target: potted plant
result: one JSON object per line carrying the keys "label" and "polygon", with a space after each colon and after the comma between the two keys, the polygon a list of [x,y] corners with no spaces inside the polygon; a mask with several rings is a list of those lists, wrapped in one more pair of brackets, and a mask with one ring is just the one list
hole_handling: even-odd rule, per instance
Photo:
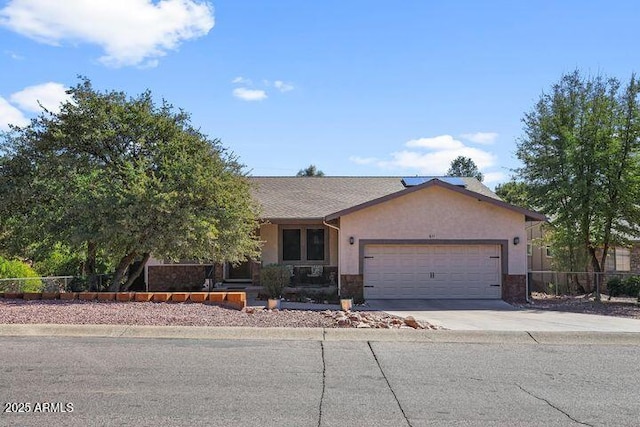
{"label": "potted plant", "polygon": [[268,298],[267,308],[272,309],[279,308],[284,288],[289,284],[291,276],[290,270],[286,266],[278,264],[272,264],[264,267],[263,266],[260,272],[260,278],[261,284],[269,299]]}
{"label": "potted plant", "polygon": [[349,311],[352,309],[353,305],[353,298],[341,297],[340,301],[341,309],[344,311]]}

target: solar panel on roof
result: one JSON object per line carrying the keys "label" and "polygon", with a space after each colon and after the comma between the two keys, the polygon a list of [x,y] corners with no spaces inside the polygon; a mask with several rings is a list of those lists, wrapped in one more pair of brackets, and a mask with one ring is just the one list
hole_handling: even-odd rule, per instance
{"label": "solar panel on roof", "polygon": [[406,177],[402,179],[402,184],[406,187],[410,187],[419,185],[424,183],[431,178],[419,177]]}
{"label": "solar panel on roof", "polygon": [[404,177],[402,180],[402,184],[406,187],[411,187],[420,185],[425,183],[433,179],[437,179],[452,185],[461,187],[466,189],[466,185],[461,177],[453,177],[449,176],[445,177],[422,177],[416,176],[414,177]]}
{"label": "solar panel on roof", "polygon": [[466,185],[464,181],[461,177],[441,177],[443,178],[439,178],[439,179],[452,185],[461,187],[466,188]]}

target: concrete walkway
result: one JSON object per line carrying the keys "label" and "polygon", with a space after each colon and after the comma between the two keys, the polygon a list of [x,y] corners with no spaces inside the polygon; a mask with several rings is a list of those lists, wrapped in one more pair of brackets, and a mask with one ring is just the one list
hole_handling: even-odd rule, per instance
{"label": "concrete walkway", "polygon": [[390,314],[403,317],[412,316],[417,320],[424,321],[452,330],[463,331],[535,331],[558,332],[586,331],[593,332],[640,332],[640,320],[587,314],[516,308],[500,300],[367,300],[367,306],[373,310],[385,311]]}

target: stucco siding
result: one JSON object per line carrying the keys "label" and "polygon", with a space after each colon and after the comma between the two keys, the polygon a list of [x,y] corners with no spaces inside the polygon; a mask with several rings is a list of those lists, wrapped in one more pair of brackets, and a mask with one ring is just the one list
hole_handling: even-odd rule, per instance
{"label": "stucco siding", "polygon": [[263,242],[262,252],[261,257],[262,265],[274,264],[278,263],[278,224],[262,224],[260,227],[260,238]]}
{"label": "stucco siding", "polygon": [[[440,241],[455,240],[507,240],[508,274],[526,274],[527,265],[525,224],[524,215],[441,187],[429,187],[340,217],[341,234],[340,239],[340,258],[342,274],[361,274],[359,266],[359,240],[415,240],[415,239]],[[519,237],[520,242],[517,246],[513,244],[514,237]],[[354,245],[348,244],[351,236],[355,239]]]}
{"label": "stucco siding", "polygon": [[[261,257],[262,265],[266,265],[275,263],[279,263],[280,255],[279,251],[280,237],[280,224],[263,224],[260,228],[260,238],[263,242],[262,253]],[[338,262],[338,232],[334,229],[327,227],[328,233],[327,235],[328,241],[329,256],[327,265],[331,265],[336,266]],[[309,224],[305,223],[300,226],[315,226],[319,228],[325,226],[320,223],[313,223]],[[286,226],[295,226],[298,224],[293,223],[291,224],[286,224]]]}

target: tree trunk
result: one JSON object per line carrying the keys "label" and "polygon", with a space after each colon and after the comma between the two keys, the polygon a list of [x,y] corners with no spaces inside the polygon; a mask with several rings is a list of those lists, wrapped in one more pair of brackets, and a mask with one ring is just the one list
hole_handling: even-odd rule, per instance
{"label": "tree trunk", "polygon": [[138,267],[134,272],[129,274],[128,280],[126,282],[122,287],[123,291],[128,291],[133,283],[140,275],[144,270],[144,268],[150,257],[150,253],[144,253],[143,258]]}
{"label": "tree trunk", "polygon": [[120,287],[122,281],[128,268],[135,259],[138,254],[134,251],[122,257],[114,273],[113,281],[109,289],[110,292],[119,292],[121,288]]}
{"label": "tree trunk", "polygon": [[591,258],[591,262],[594,274],[595,292],[595,301],[601,301],[600,291],[602,275],[601,276],[602,269],[597,257],[595,248],[591,244],[588,249]]}
{"label": "tree trunk", "polygon": [[97,249],[97,244],[92,241],[87,241],[87,255],[85,265],[84,263],[83,275],[87,277],[90,289],[94,290],[97,289],[96,265]]}

